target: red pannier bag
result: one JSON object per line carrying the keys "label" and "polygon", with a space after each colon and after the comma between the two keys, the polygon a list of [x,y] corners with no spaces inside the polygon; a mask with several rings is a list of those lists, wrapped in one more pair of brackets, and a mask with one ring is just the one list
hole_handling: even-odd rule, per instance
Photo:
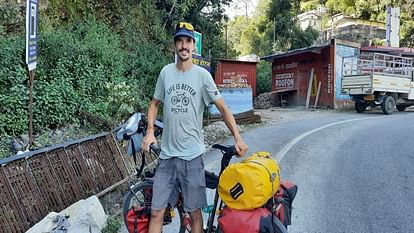
{"label": "red pannier bag", "polygon": [[287,231],[277,218],[266,208],[258,208],[250,210],[238,210],[225,207],[222,211],[218,219],[220,230],[224,233],[283,233]]}
{"label": "red pannier bag", "polygon": [[148,233],[149,229],[149,225],[151,213],[149,207],[136,207],[134,206],[129,210],[127,214],[128,230],[129,233]]}
{"label": "red pannier bag", "polygon": [[275,196],[275,200],[278,205],[274,213],[283,225],[286,227],[291,224],[292,204],[293,201],[296,195],[298,189],[297,185],[296,185],[289,181],[281,181],[280,183],[279,190]]}

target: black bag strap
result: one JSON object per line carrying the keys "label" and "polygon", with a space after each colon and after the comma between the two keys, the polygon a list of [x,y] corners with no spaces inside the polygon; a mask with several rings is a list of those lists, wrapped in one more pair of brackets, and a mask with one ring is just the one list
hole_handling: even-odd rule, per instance
{"label": "black bag strap", "polygon": [[134,141],[132,138],[130,139],[131,143],[132,153],[134,161],[134,164],[137,165],[136,153]]}
{"label": "black bag strap", "polygon": [[134,220],[134,233],[138,233],[138,228],[137,224],[139,216],[137,214]]}
{"label": "black bag strap", "polygon": [[[134,140],[132,138],[130,139],[132,148],[132,153],[135,165],[137,166],[137,158],[136,153]],[[145,164],[145,156],[143,153],[141,156],[141,164],[139,168],[138,170],[137,168],[137,174],[141,174],[144,168]]]}

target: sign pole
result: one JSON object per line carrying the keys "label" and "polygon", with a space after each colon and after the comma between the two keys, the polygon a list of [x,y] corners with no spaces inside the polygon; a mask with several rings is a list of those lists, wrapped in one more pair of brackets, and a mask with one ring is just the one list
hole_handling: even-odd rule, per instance
{"label": "sign pole", "polygon": [[29,77],[29,91],[30,95],[29,100],[29,139],[28,150],[32,146],[33,142],[33,89],[34,83],[35,73],[37,62],[37,58],[38,52],[37,54],[38,40],[38,0],[27,0],[26,5],[26,63],[28,67]]}
{"label": "sign pole", "polygon": [[30,148],[32,146],[33,142],[33,89],[35,74],[35,70],[31,70],[30,72],[29,70],[29,88],[30,92],[29,105],[29,143],[28,147]]}

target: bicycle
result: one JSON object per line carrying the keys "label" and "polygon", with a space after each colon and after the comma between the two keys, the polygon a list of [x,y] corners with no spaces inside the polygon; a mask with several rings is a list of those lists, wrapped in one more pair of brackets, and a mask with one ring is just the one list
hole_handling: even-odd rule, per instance
{"label": "bicycle", "polygon": [[[146,161],[145,156],[141,153],[141,165],[136,167],[137,173],[136,172],[137,182],[130,182],[129,189],[124,198],[123,213],[124,222],[128,228],[127,215],[132,206],[146,207],[147,208],[151,207],[153,178],[157,166],[144,172]],[[218,183],[218,177],[229,164],[233,156],[237,155],[235,147],[218,144],[214,144],[212,148],[220,150],[222,154],[221,165],[219,175],[214,174],[213,172],[205,171],[206,179],[206,188],[215,190],[213,205],[209,206],[207,223],[204,232],[209,233],[222,233],[218,224],[215,227],[214,222],[216,217],[216,213],[221,211],[224,207],[223,203],[219,198],[217,189]],[[131,136],[138,134],[141,139],[145,136],[147,125],[146,117],[137,112],[127,123],[124,131],[119,131],[117,135],[118,140],[128,140],[130,143],[128,148],[131,148],[130,152],[134,157],[135,164],[137,164],[135,154],[140,148],[140,144],[137,145],[138,141],[131,139]],[[179,215],[180,225],[179,233],[191,232],[191,220],[189,214],[184,211],[182,196],[178,195],[178,199],[175,206],[167,206],[164,216],[164,225],[170,224],[174,215],[174,209],[177,209]],[[157,157],[150,162],[155,166],[160,152],[160,148],[154,145],[150,145],[150,154]],[[156,137],[161,136],[163,127],[162,122],[157,120],[155,123],[155,129],[154,133]],[[281,229],[281,233],[287,232],[285,227],[276,217],[274,223]],[[274,205],[269,208],[278,208]],[[180,194],[180,187],[178,192]]]}

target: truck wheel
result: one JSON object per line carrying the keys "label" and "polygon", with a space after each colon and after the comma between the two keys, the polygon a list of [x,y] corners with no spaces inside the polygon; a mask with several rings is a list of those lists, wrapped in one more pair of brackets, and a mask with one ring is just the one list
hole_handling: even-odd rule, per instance
{"label": "truck wheel", "polygon": [[382,110],[384,114],[392,114],[392,113],[395,109],[395,101],[393,97],[391,96],[385,96],[383,101],[381,105]]}
{"label": "truck wheel", "polygon": [[405,110],[407,106],[405,105],[397,105],[396,107],[398,111],[405,111]]}
{"label": "truck wheel", "polygon": [[363,113],[366,109],[366,105],[367,107],[366,103],[360,102],[355,102],[355,108],[358,114],[359,113]]}

